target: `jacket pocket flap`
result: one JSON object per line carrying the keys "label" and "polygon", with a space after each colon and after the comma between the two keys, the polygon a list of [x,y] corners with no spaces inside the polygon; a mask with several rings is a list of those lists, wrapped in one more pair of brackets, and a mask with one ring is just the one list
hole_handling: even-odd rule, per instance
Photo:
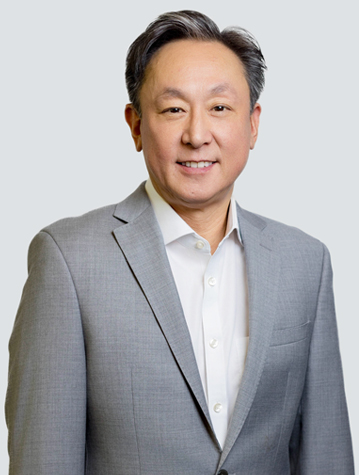
{"label": "jacket pocket flap", "polygon": [[308,336],[311,324],[310,320],[302,325],[280,329],[274,330],[272,335],[271,344],[270,346],[278,346],[292,343],[300,341],[304,339]]}

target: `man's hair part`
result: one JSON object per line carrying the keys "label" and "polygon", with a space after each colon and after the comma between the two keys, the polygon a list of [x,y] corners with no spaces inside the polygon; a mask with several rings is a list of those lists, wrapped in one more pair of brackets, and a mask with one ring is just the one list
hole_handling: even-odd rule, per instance
{"label": "man's hair part", "polygon": [[151,23],[146,29],[129,47],[126,60],[126,84],[130,100],[137,113],[141,116],[140,98],[140,92],[145,79],[146,70],[154,54],[163,46],[173,41],[187,39],[203,41],[216,41],[228,47],[239,59],[244,67],[245,75],[250,91],[250,105],[252,111],[264,87],[265,80],[264,72],[267,68],[259,44],[251,33],[240,27],[227,27],[221,32],[216,24],[207,16],[196,11],[188,10],[164,13]]}

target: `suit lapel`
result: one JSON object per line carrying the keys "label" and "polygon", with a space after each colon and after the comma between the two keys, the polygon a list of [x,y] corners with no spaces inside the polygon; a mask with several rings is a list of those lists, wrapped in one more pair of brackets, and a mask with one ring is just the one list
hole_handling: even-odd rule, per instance
{"label": "suit lapel", "polygon": [[270,235],[267,235],[265,230],[266,224],[262,219],[243,210],[238,207],[239,224],[244,246],[248,281],[249,303],[249,343],[245,367],[237,399],[220,462],[222,464],[236,440],[242,428],[255,396],[257,387],[262,373],[270,340],[276,306],[276,298],[278,290],[278,282],[280,266],[280,260]]}
{"label": "suit lapel", "polygon": [[190,336],[164,245],[162,235],[150,202],[142,184],[130,197],[117,206],[114,216],[124,223],[113,231],[114,235],[152,310],[178,364],[184,376],[207,420],[209,426],[212,427],[204,393],[194,354]]}

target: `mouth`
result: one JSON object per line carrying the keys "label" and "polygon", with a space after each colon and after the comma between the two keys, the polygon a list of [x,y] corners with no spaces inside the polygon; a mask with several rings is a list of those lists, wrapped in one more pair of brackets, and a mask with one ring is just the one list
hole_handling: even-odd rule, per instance
{"label": "mouth", "polygon": [[210,166],[214,164],[216,162],[206,161],[202,161],[198,162],[192,161],[188,161],[184,162],[177,162],[180,164],[188,168],[205,168]]}

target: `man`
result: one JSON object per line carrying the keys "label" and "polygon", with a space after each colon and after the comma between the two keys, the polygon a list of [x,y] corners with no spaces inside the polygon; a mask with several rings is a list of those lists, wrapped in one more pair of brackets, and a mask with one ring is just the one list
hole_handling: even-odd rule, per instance
{"label": "man", "polygon": [[29,273],[10,343],[10,370],[6,409],[9,432],[10,474],[92,474],[185,474],[324,474],[354,474],[350,434],[344,391],[333,302],[330,258],[323,244],[299,231],[243,210],[231,198],[235,179],[241,173],[257,138],[261,108],[257,101],[264,83],[265,62],[256,41],[244,30],[230,29],[221,33],[211,20],[198,12],[185,11],[163,14],[132,44],[128,53],[126,76],[131,103],[124,110],[137,150],[143,151],[150,179],[123,202],[75,218],[62,220],[42,230],[29,247]]}

